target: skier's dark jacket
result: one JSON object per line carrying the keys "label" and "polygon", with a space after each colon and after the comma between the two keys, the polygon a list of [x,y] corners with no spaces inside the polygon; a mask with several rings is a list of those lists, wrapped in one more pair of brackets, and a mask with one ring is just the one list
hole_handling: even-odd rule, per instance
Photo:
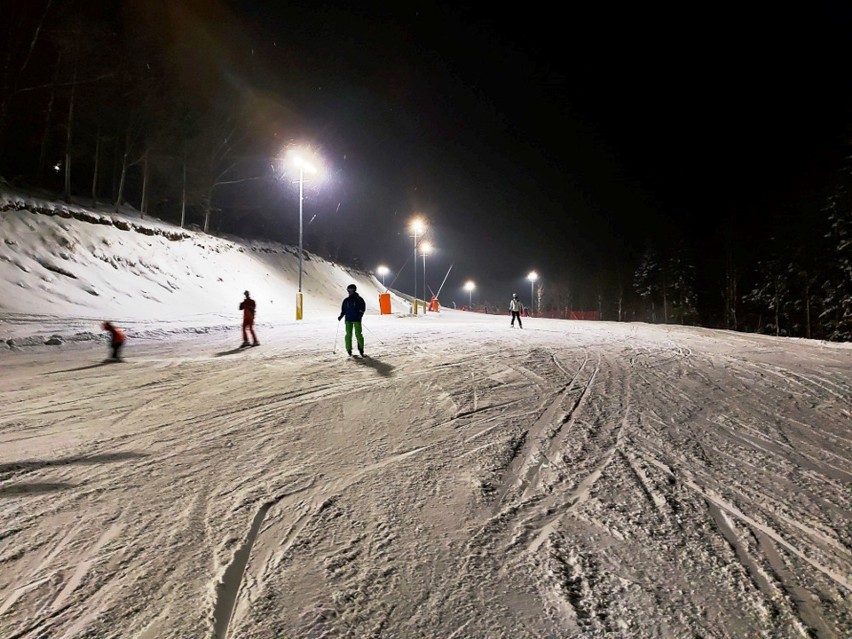
{"label": "skier's dark jacket", "polygon": [[243,322],[247,325],[254,323],[256,308],[256,302],[248,297],[242,301],[239,306],[239,310],[243,310]]}
{"label": "skier's dark jacket", "polygon": [[343,300],[341,308],[341,315],[344,316],[347,322],[361,322],[363,314],[365,313],[366,307],[365,300],[355,292]]}

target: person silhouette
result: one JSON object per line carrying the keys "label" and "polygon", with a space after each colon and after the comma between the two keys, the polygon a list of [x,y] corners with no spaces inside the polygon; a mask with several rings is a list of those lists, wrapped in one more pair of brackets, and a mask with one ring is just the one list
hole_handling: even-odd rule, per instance
{"label": "person silhouette", "polygon": [[111,360],[120,360],[120,352],[126,340],[126,337],[124,332],[109,321],[104,321],[101,328],[111,334],[110,335]]}
{"label": "person silhouette", "polygon": [[[246,290],[244,293],[245,299],[239,304],[239,309],[243,311],[243,317],[242,330],[243,342],[240,347],[256,346],[259,345],[254,329],[254,323],[256,308],[256,302],[250,297],[250,293]],[[250,332],[253,342],[249,344],[248,337]]]}
{"label": "person silhouette", "polygon": [[510,324],[514,329],[514,323],[517,318],[518,323],[518,327],[522,329],[521,313],[522,309],[522,305],[516,293],[513,293],[512,298],[510,301],[509,307],[512,317]]}
{"label": "person silhouette", "polygon": [[362,332],[362,318],[366,309],[366,304],[364,300],[357,292],[357,288],[355,284],[350,284],[347,288],[348,295],[343,301],[341,307],[341,312],[338,318],[338,322],[345,317],[346,321],[345,345],[348,355],[352,356],[352,336],[354,331],[359,352],[362,357],[364,356],[364,340]]}

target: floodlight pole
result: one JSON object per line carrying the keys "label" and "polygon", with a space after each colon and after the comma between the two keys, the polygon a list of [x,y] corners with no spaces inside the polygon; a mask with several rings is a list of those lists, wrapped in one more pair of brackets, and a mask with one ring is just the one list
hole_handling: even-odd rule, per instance
{"label": "floodlight pole", "polygon": [[534,305],[535,301],[534,292],[534,288],[535,280],[531,278],[531,297],[530,314],[534,314],[535,310]]}
{"label": "floodlight pole", "polygon": [[534,314],[535,310],[535,298],[534,289],[535,283],[539,277],[536,271],[529,272],[528,279],[530,280],[531,288],[531,294],[530,315]]}
{"label": "floodlight pole", "polygon": [[412,309],[416,309],[417,303],[416,289],[417,281],[416,267],[417,265],[417,225],[414,225],[412,228],[414,239],[414,261],[413,265],[414,275],[414,291],[413,296]]}
{"label": "floodlight pole", "polygon": [[304,167],[300,165],[299,194],[299,269],[298,290],[300,294],[302,291],[302,279],[303,257],[303,187]]}
{"label": "floodlight pole", "polygon": [[316,173],[316,168],[298,153],[294,153],[294,149],[291,149],[290,154],[291,158],[298,167],[299,171],[298,179],[299,185],[299,264],[298,287],[296,303],[296,320],[303,320],[303,273],[304,251],[303,241],[304,231],[303,213],[304,203],[304,175],[306,170],[310,173]]}
{"label": "floodlight pole", "polygon": [[[413,265],[414,277],[414,290],[412,304],[412,313],[416,315],[418,298],[417,297],[417,272],[418,234],[422,236],[426,231],[426,227],[418,217],[411,221],[411,229],[414,241]],[[424,263],[424,272],[425,270],[425,261]],[[424,299],[425,297],[425,289],[424,291]]]}
{"label": "floodlight pole", "polygon": [[427,294],[426,271],[426,258],[427,254],[425,251],[421,251],[423,259],[423,271],[424,285],[423,289],[424,299],[424,306],[425,310],[428,310],[429,304],[426,300]]}

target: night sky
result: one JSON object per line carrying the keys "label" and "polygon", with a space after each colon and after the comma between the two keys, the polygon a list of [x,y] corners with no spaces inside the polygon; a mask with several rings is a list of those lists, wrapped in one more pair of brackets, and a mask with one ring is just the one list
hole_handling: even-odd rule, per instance
{"label": "night sky", "polygon": [[[407,225],[416,214],[426,219],[435,253],[427,259],[428,285],[435,290],[453,264],[441,300],[467,302],[461,286],[469,277],[478,283],[477,298],[503,302],[515,291],[529,298],[528,271],[536,269],[545,283],[560,280],[590,292],[590,282],[629,268],[648,241],[687,243],[700,261],[715,259],[718,235],[729,226],[746,246],[794,203],[814,199],[839,161],[849,128],[852,91],[849,74],[852,9],[848,3],[809,3],[783,9],[776,4],[718,3],[670,8],[589,3],[556,6],[418,2],[251,2],[231,0],[187,1],[170,3],[134,2],[137,11],[158,12],[169,6],[175,55],[185,58],[182,81],[186,91],[204,93],[204,66],[224,71],[234,92],[256,92],[288,117],[268,122],[267,135],[282,142],[308,142],[321,152],[329,170],[325,182],[309,185],[305,201],[306,245],[317,249],[334,242],[370,269],[387,264],[396,288],[411,293],[413,243]],[[297,224],[298,196],[292,184],[282,183],[277,216],[261,215],[247,233],[274,235]]]}

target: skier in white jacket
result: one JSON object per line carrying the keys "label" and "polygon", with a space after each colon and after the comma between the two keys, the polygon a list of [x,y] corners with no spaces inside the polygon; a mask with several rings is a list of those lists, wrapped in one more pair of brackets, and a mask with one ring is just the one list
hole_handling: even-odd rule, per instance
{"label": "skier in white jacket", "polygon": [[514,293],[510,302],[509,307],[512,317],[510,325],[514,328],[514,323],[517,318],[519,328],[522,328],[521,315],[522,305],[516,293]]}

